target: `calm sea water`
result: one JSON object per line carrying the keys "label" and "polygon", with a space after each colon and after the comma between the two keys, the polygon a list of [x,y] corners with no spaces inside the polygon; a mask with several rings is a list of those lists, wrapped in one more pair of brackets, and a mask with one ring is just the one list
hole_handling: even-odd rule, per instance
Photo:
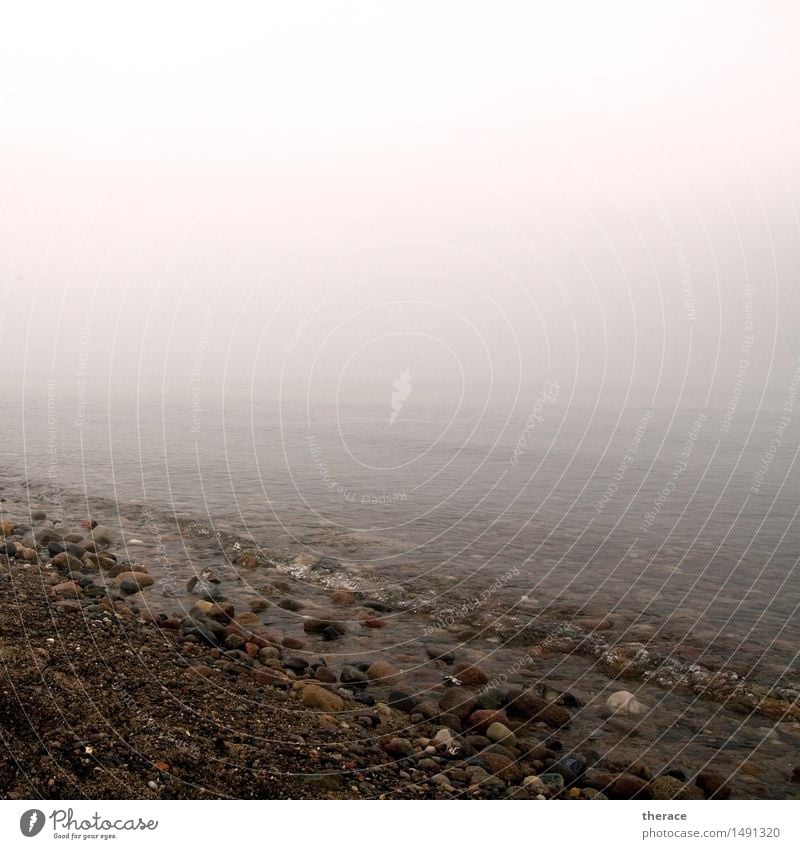
{"label": "calm sea water", "polygon": [[30,480],[32,500],[61,488],[73,497],[102,495],[118,503],[121,514],[136,504],[199,519],[268,546],[283,546],[337,557],[400,585],[410,594],[447,591],[473,597],[511,569],[513,576],[497,593],[497,603],[513,605],[522,597],[617,612],[634,622],[653,622],[667,639],[695,638],[718,646],[723,658],[746,653],[780,671],[796,662],[800,593],[798,575],[800,479],[796,462],[799,442],[796,423],[775,405],[759,413],[742,409],[726,419],[726,409],[667,409],[628,404],[595,408],[571,404],[565,390],[545,384],[525,398],[506,397],[475,406],[411,394],[393,408],[389,392],[337,403],[278,400],[234,392],[219,396],[148,392],[76,394],[74,381],[8,395],[0,428],[4,476],[10,481]]}

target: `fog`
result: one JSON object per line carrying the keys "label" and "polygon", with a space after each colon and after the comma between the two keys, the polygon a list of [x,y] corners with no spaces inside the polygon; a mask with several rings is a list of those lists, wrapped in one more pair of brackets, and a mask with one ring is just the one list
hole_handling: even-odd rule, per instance
{"label": "fog", "polygon": [[420,392],[481,402],[489,393],[538,392],[544,379],[557,379],[572,403],[725,404],[737,386],[744,406],[782,398],[797,366],[800,250],[797,209],[798,7],[792,3],[412,3],[198,4],[111,6],[99,3],[33,3],[6,10],[0,39],[0,336],[5,390],[84,381],[94,390],[170,392],[199,382],[209,394],[224,385],[250,393],[314,393],[331,399],[382,391],[407,368]]}

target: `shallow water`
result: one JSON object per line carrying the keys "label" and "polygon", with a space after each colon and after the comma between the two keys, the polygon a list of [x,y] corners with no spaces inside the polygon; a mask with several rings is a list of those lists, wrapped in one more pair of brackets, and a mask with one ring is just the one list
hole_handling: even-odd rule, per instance
{"label": "shallow water", "polygon": [[[263,546],[337,557],[361,574],[401,588],[404,595],[432,599],[443,593],[474,601],[489,592],[494,610],[508,611],[522,598],[616,612],[626,621],[655,623],[659,633],[672,641],[695,640],[719,656],[740,659],[775,677],[796,664],[800,591],[796,562],[800,530],[795,518],[800,504],[796,428],[782,431],[780,448],[770,452],[778,416],[738,410],[729,432],[724,432],[724,410],[596,409],[571,406],[560,395],[545,401],[504,397],[473,407],[411,396],[392,425],[388,398],[367,396],[345,405],[268,400],[235,393],[199,402],[186,394],[76,394],[73,383],[44,383],[40,392],[7,396],[0,432],[3,469],[8,478],[37,480],[40,495],[53,499],[55,490],[108,498],[136,517],[142,506],[161,515],[193,518]],[[511,578],[496,588],[497,577],[511,573]]]}
{"label": "shallow water", "polygon": [[[310,427],[305,410],[230,403],[204,415],[198,433],[191,433],[192,411],[176,402],[117,400],[87,406],[78,428],[55,390],[8,413],[2,422],[4,512],[22,520],[32,504],[71,524],[91,514],[116,531],[120,557],[146,565],[158,583],[141,595],[141,604],[156,612],[186,612],[196,600],[185,588],[189,577],[211,567],[238,610],[263,593],[265,584],[282,577],[305,606],[300,613],[271,606],[260,615],[263,625],[302,637],[302,618],[328,606],[330,589],[345,586],[390,604],[385,630],[364,629],[354,620],[341,640],[316,646],[333,664],[387,655],[404,670],[404,682],[421,695],[440,686],[446,670],[428,660],[423,647],[430,642],[454,645],[494,676],[570,689],[585,703],[565,743],[589,743],[616,756],[698,769],[710,762],[740,777],[740,795],[769,795],[770,774],[789,775],[798,731],[792,724],[737,714],[684,688],[611,680],[594,658],[572,652],[528,660],[523,642],[506,639],[530,627],[609,620],[613,626],[602,635],[611,645],[638,642],[683,662],[734,670],[751,683],[797,685],[798,583],[795,575],[797,484],[788,438],[754,493],[752,485],[772,424],[755,423],[752,434],[722,438],[711,412],[686,455],[687,436],[700,414],[652,411],[642,432],[643,410],[628,410],[620,417],[572,408],[538,424],[514,464],[519,422],[504,427],[500,409],[476,421],[458,418],[433,439],[442,411],[423,408],[405,429],[385,425],[385,405],[314,411]],[[606,717],[601,706],[610,691],[630,687],[652,710],[642,719]],[[274,561],[271,567],[245,570],[231,562],[247,547]],[[468,623],[473,636],[465,640],[447,625]],[[670,478],[677,483],[667,497],[657,500]],[[319,556],[333,558],[321,568],[308,566]],[[366,459],[348,454],[347,445],[357,445]],[[642,437],[629,453],[638,426]]]}

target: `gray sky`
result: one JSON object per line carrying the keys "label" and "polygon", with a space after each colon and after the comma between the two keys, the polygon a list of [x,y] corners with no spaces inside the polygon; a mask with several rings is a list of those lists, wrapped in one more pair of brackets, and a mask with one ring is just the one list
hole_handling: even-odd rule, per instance
{"label": "gray sky", "polygon": [[31,3],[5,11],[0,52],[0,329],[5,382],[80,375],[124,389],[137,376],[151,385],[232,382],[271,390],[319,385],[325,393],[380,390],[405,367],[422,376],[430,391],[484,397],[486,388],[538,390],[543,378],[555,375],[581,399],[654,395],[665,403],[727,399],[737,377],[743,343],[752,330],[746,388],[755,402],[765,381],[781,397],[796,365],[800,245],[796,208],[799,7],[793,3],[453,3],[136,4],[123,11],[113,3]]}

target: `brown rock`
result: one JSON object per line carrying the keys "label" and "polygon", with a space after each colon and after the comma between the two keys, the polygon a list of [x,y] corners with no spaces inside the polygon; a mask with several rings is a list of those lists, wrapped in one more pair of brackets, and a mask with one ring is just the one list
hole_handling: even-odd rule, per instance
{"label": "brown rock", "polygon": [[280,652],[275,646],[264,646],[259,649],[259,661],[264,662],[276,659],[280,657]]}
{"label": "brown rock", "polygon": [[285,673],[279,669],[269,668],[261,668],[253,673],[253,677],[256,682],[263,685],[272,686],[285,690],[290,687],[291,681]]}
{"label": "brown rock", "polygon": [[345,706],[344,700],[338,695],[315,685],[309,685],[303,688],[300,698],[300,700],[305,706],[327,712],[337,712],[343,710]]}
{"label": "brown rock", "polygon": [[235,615],[235,609],[233,604],[228,602],[211,603],[203,601],[198,601],[193,607],[189,614],[200,612],[207,617],[223,624],[227,624],[231,622]]}
{"label": "brown rock", "polygon": [[65,598],[77,599],[83,595],[83,590],[78,584],[73,581],[68,581],[57,584],[51,588],[51,594]]}
{"label": "brown rock", "polygon": [[101,560],[100,556],[89,552],[86,552],[81,559],[85,568],[95,571],[99,568]]}
{"label": "brown rock", "polygon": [[342,623],[333,619],[309,618],[304,621],[303,628],[306,633],[319,634],[328,627],[332,628],[340,634],[346,633],[346,626]]}
{"label": "brown rock", "polygon": [[128,571],[118,574],[117,579],[120,585],[128,584],[140,589],[154,585],[154,579],[148,573],[137,571]]}
{"label": "brown rock", "polygon": [[697,786],[685,783],[674,777],[670,776],[659,776],[650,783],[650,788],[653,799],[660,800],[700,800],[704,799],[704,795],[701,789]]}
{"label": "brown rock", "polygon": [[475,759],[475,763],[484,767],[489,773],[498,777],[505,781],[510,782],[520,781],[523,777],[520,769],[512,759],[503,755],[490,752],[481,752],[479,756]]}
{"label": "brown rock", "polygon": [[281,642],[283,647],[293,650],[303,650],[306,646],[306,642],[300,638],[289,636],[285,636]]}
{"label": "brown rock", "polygon": [[382,619],[375,617],[368,617],[361,621],[361,626],[365,628],[372,629],[381,629],[386,627],[386,621]]}
{"label": "brown rock", "polygon": [[239,566],[243,568],[251,569],[255,568],[259,565],[258,560],[254,555],[245,553],[241,555],[235,562]]}
{"label": "brown rock", "polygon": [[712,799],[729,799],[731,794],[730,788],[726,783],[726,779],[720,774],[712,770],[704,770],[697,775],[695,781],[696,785],[701,789],[707,798]]}
{"label": "brown rock", "polygon": [[0,535],[5,536],[14,534],[15,527],[14,523],[10,521],[0,521]]}
{"label": "brown rock", "polygon": [[341,606],[352,606],[355,602],[355,597],[353,593],[348,590],[340,589],[333,592],[330,597],[331,603]]}
{"label": "brown rock", "polygon": [[477,710],[471,714],[465,724],[470,733],[483,733],[495,722],[506,724],[508,723],[508,718],[505,712],[501,710]]}
{"label": "brown rock", "polygon": [[65,571],[81,571],[83,567],[82,561],[67,552],[62,552],[53,557],[51,562],[56,567]]}
{"label": "brown rock", "polygon": [[332,670],[325,666],[318,666],[314,674],[315,679],[323,683],[335,683],[337,680],[337,676]]}
{"label": "brown rock", "polygon": [[255,612],[246,611],[238,614],[234,617],[234,622],[243,626],[249,626],[260,625],[261,621],[259,617]]}
{"label": "brown rock", "polygon": [[464,685],[472,687],[481,687],[488,683],[489,677],[477,666],[463,661],[453,666],[453,675]]}
{"label": "brown rock", "polygon": [[584,779],[586,785],[601,791],[611,799],[625,800],[632,799],[651,799],[652,793],[647,781],[627,773],[616,775],[598,770],[590,770],[585,774]]}
{"label": "brown rock", "polygon": [[385,682],[397,679],[401,674],[399,670],[391,664],[385,661],[375,660],[369,667],[366,672],[367,678],[371,681],[380,681]]}
{"label": "brown rock", "polygon": [[508,703],[505,708],[509,716],[518,716],[528,720],[544,722],[551,727],[556,728],[568,726],[571,720],[570,714],[563,708],[547,701],[529,691],[515,686],[508,691]]}
{"label": "brown rock", "polygon": [[79,601],[71,599],[60,599],[54,602],[53,607],[68,613],[77,613],[81,611],[82,607]]}
{"label": "brown rock", "polygon": [[476,701],[470,692],[460,687],[451,687],[446,690],[439,701],[439,707],[443,712],[452,714],[462,720],[466,719],[475,709]]}

